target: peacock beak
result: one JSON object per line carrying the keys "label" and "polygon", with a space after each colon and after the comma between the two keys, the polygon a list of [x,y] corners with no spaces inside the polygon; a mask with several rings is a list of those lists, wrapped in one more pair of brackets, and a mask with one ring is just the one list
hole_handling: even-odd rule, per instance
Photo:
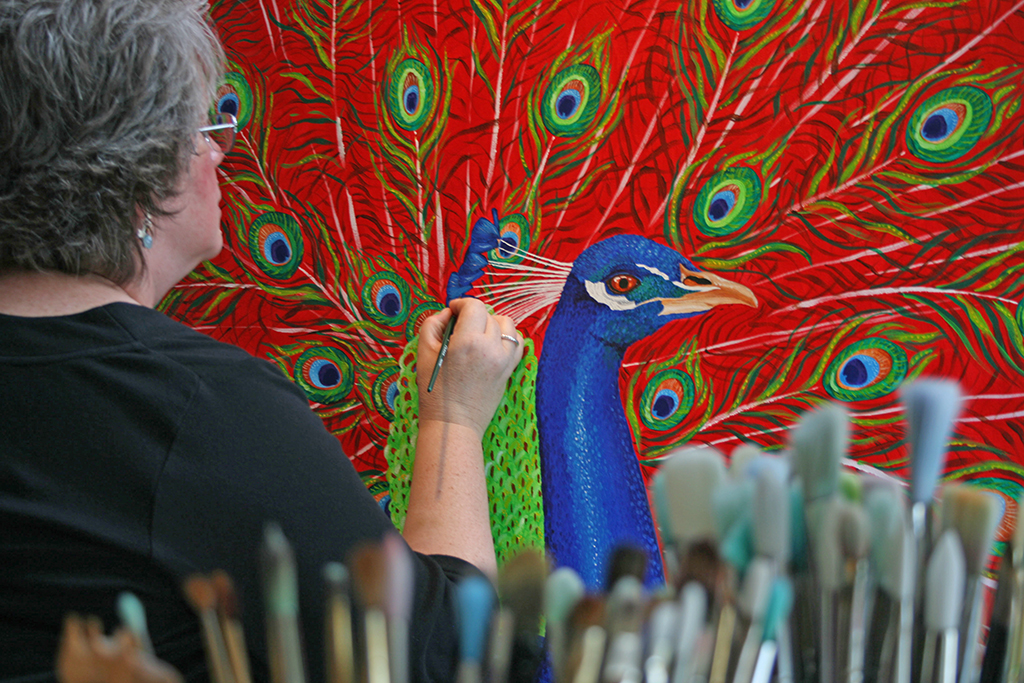
{"label": "peacock beak", "polygon": [[728,304],[740,304],[757,308],[757,298],[748,287],[729,280],[710,272],[690,270],[681,265],[680,270],[681,280],[675,283],[684,292],[678,297],[657,299],[663,304],[662,315],[693,313],[706,311],[716,306]]}

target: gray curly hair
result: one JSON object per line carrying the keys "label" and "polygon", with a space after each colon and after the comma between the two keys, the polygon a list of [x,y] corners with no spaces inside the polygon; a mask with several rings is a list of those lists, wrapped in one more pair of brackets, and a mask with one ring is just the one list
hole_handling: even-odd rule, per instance
{"label": "gray curly hair", "polygon": [[206,3],[195,0],[0,0],[0,271],[11,269],[54,270],[77,275],[95,272],[122,285],[137,276],[141,264],[139,240],[134,237],[140,211],[160,215],[159,205],[174,194],[181,176],[187,170],[196,129],[211,106],[223,71],[223,51],[208,19]]}

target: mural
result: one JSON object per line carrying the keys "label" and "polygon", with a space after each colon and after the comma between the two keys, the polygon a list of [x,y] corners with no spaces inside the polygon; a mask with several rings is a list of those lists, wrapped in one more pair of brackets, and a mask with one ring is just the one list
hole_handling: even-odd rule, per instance
{"label": "mural", "polygon": [[944,477],[989,488],[1006,504],[1000,544],[1006,539],[1024,481],[1024,115],[1021,111],[1024,0],[851,0],[423,1],[221,0],[212,7],[231,65],[216,107],[238,114],[241,137],[223,167],[225,251],[171,291],[162,308],[196,328],[270,359],[298,383],[382,503],[401,524],[414,422],[413,351],[405,350],[422,320],[452,295],[473,294],[515,318],[531,347],[487,439],[494,531],[502,558],[519,545],[545,542],[557,561],[576,567],[592,587],[600,584],[610,544],[626,538],[657,551],[644,482],[660,458],[680,443],[708,443],[727,453],[743,442],[778,451],[800,413],[829,399],[843,402],[854,421],[850,465],[902,478],[907,464],[897,387],[909,377],[942,376],[960,380],[966,399]]}

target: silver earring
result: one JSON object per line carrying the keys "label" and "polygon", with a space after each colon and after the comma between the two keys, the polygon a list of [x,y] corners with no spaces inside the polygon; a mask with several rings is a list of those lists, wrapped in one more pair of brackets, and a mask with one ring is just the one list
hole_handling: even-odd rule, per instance
{"label": "silver earring", "polygon": [[153,243],[152,229],[153,224],[151,215],[147,210],[144,215],[144,219],[143,226],[137,229],[137,236],[142,242],[143,247],[147,249],[151,248]]}

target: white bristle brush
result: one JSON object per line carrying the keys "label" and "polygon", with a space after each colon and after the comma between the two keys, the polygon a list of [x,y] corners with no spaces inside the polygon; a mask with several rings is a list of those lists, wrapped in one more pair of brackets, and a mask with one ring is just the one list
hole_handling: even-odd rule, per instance
{"label": "white bristle brush", "polygon": [[944,488],[942,506],[943,528],[957,530],[962,543],[966,565],[966,583],[963,613],[960,622],[960,639],[958,657],[960,675],[958,679],[961,683],[975,683],[979,674],[979,646],[984,590],[982,580],[1000,519],[1000,510],[995,498],[990,494],[979,488],[961,484]]}
{"label": "white bristle brush", "polygon": [[926,632],[921,667],[920,683],[955,683],[957,674],[958,628],[962,610],[963,596],[966,569],[962,546],[957,533],[948,529],[941,535],[928,562],[925,581],[924,620]]}
{"label": "white bristle brush", "polygon": [[715,491],[726,478],[724,459],[721,453],[713,448],[702,447],[698,448],[685,448],[675,451],[666,458],[659,469],[664,479],[668,503],[672,541],[678,548],[681,556],[694,541],[716,537],[716,528],[712,500]]}

